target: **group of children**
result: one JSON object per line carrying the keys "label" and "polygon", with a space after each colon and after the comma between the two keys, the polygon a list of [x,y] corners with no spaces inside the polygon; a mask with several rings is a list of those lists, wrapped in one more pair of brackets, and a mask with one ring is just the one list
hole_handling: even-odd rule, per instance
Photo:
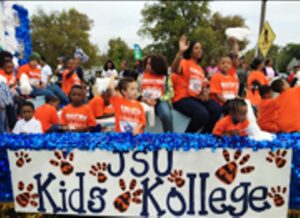
{"label": "group of children", "polygon": [[[102,118],[115,116],[115,132],[130,132],[135,135],[144,132],[146,125],[146,117],[143,104],[153,107],[163,125],[164,132],[174,132],[172,112],[172,107],[190,118],[190,122],[185,132],[199,132],[212,133],[219,136],[226,135],[232,135],[247,136],[250,123],[247,117],[248,109],[246,101],[250,101],[257,114],[257,122],[262,130],[273,133],[284,132],[294,132],[300,130],[300,118],[295,114],[300,105],[298,99],[300,92],[300,88],[290,88],[287,82],[279,78],[269,81],[262,71],[262,62],[256,58],[252,64],[252,68],[247,81],[247,93],[246,98],[239,97],[239,82],[236,72],[235,56],[224,56],[220,58],[217,70],[208,81],[205,75],[204,71],[199,64],[203,54],[201,42],[188,43],[186,38],[182,38],[179,44],[180,49],[172,64],[172,73],[168,74],[168,66],[163,55],[150,55],[143,59],[142,65],[144,70],[137,80],[130,77],[125,77],[119,80],[116,87],[116,75],[111,75],[108,89],[96,94],[89,102],[86,98],[86,88],[82,83],[76,72],[77,65],[72,58],[67,60],[65,68],[62,72],[62,91],[68,98],[67,103],[58,114],[57,110],[62,100],[56,95],[46,95],[46,103],[35,110],[34,105],[27,101],[21,105],[21,118],[16,124],[12,131],[14,133],[43,133],[73,131],[77,132],[96,131],[100,130],[97,120]],[[37,90],[41,88],[39,71],[34,69],[32,62],[20,68],[18,76],[15,78],[10,71],[11,61],[6,61],[0,73],[7,78],[7,84],[11,87],[16,83],[23,71],[28,75],[32,85]],[[26,67],[32,69],[26,71]],[[32,60],[38,59],[34,56]],[[274,92],[278,93],[276,98]]]}

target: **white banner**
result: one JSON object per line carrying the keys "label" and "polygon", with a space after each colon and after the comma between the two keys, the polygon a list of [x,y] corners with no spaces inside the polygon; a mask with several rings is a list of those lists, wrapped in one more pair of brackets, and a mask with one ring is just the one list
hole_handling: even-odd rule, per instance
{"label": "white banner", "polygon": [[254,151],[246,148],[241,151],[216,149],[213,153],[210,149],[196,151],[192,150],[187,152],[180,151],[168,152],[164,150],[157,152],[148,152],[136,151],[125,153],[114,153],[100,150],[92,151],[86,151],[74,150],[68,154],[58,151],[34,151],[30,150],[8,151],[16,211],[23,212],[34,212],[63,214],[94,215],[135,216],[187,217],[191,216],[212,218],[216,217],[271,218],[282,218],[287,216],[290,176],[291,156],[292,150],[280,150],[273,152],[266,150]]}

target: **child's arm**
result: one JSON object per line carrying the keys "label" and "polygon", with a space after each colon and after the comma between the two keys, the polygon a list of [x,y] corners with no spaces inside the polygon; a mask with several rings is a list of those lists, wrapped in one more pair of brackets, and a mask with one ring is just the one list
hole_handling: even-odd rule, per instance
{"label": "child's arm", "polygon": [[144,129],[144,124],[139,124],[137,127],[132,130],[132,133],[134,136],[139,134],[144,131],[140,131]]}
{"label": "child's arm", "polygon": [[113,75],[111,78],[110,76],[109,90],[111,94],[112,97],[116,96],[118,94],[116,90],[115,89],[115,78]]}

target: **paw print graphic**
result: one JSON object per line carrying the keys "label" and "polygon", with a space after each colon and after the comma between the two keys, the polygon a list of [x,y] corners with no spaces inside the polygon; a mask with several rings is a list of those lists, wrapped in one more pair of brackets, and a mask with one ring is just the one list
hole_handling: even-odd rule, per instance
{"label": "paw print graphic", "polygon": [[91,166],[91,170],[89,171],[91,175],[96,176],[97,178],[98,183],[104,183],[107,179],[107,177],[104,172],[106,171],[107,167],[106,163],[102,163],[102,164],[98,162],[96,163],[98,164]]}
{"label": "paw print graphic", "polygon": [[[234,182],[235,179],[238,173],[238,170],[239,166],[242,166],[249,161],[250,157],[250,155],[248,154],[242,157],[240,161],[238,163],[238,161],[242,155],[242,152],[239,150],[236,151],[234,155],[234,160],[230,162],[230,156],[229,152],[225,149],[223,152],[223,156],[227,163],[218,169],[215,174],[218,179],[222,182],[228,185],[229,185]],[[241,174],[247,174],[252,172],[255,168],[254,166],[245,166],[240,169]]]}
{"label": "paw print graphic", "polygon": [[286,193],[287,190],[286,187],[282,188],[279,186],[278,185],[276,190],[273,186],[271,189],[271,192],[268,193],[268,196],[273,199],[274,204],[276,207],[280,207],[284,205],[285,203],[285,201],[282,195]]}
{"label": "paw print graphic", "polygon": [[129,189],[130,190],[126,191],[126,184],[124,180],[122,179],[119,180],[119,185],[122,191],[124,191],[122,194],[117,197],[114,201],[114,205],[115,209],[122,213],[125,212],[126,212],[130,205],[131,201],[136,204],[141,204],[142,202],[143,201],[139,198],[138,198],[143,192],[143,190],[142,189],[138,189],[136,190],[137,181],[134,179],[132,179],[130,183]]}
{"label": "paw print graphic", "polygon": [[270,151],[268,157],[267,156],[266,160],[271,163],[275,162],[276,166],[279,168],[283,168],[285,166],[286,162],[285,155],[286,157],[287,151],[288,150],[283,150],[282,152],[279,148],[276,152],[277,153],[274,153]]}
{"label": "paw print graphic", "polygon": [[16,164],[17,167],[21,167],[26,163],[27,163],[31,162],[31,158],[29,157],[28,153],[21,151],[19,152],[15,152],[15,155],[17,159]]}
{"label": "paw print graphic", "polygon": [[34,200],[39,197],[37,193],[31,194],[32,191],[34,186],[32,185],[34,184],[28,184],[26,188],[26,190],[24,190],[25,186],[23,182],[21,180],[18,184],[18,190],[23,192],[19,194],[16,197],[16,202],[17,202],[19,206],[23,207],[27,207],[29,204],[34,207],[37,207],[38,203]]}
{"label": "paw print graphic", "polygon": [[175,183],[178,188],[180,188],[184,186],[185,182],[185,181],[182,177],[183,173],[182,170],[175,170],[171,173],[170,174],[169,178],[168,176],[168,181],[172,182],[170,183]]}
{"label": "paw print graphic", "polygon": [[69,162],[73,161],[74,157],[74,154],[72,152],[67,155],[66,152],[60,151],[62,152],[56,151],[55,150],[54,154],[57,160],[52,159],[50,160],[50,164],[54,166],[59,166],[62,173],[62,174],[66,175],[70,175],[73,172],[74,168],[72,164]]}

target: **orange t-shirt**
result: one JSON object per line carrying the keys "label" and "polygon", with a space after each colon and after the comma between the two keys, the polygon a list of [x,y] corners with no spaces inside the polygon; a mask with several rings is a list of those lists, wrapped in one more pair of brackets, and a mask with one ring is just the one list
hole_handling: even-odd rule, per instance
{"label": "orange t-shirt", "polygon": [[174,97],[172,98],[172,102],[174,103],[188,96],[187,89],[188,85],[183,76],[176,73],[172,73],[171,75],[171,79],[173,84],[174,93]]}
{"label": "orange t-shirt", "polygon": [[7,74],[2,70],[0,68],[0,75],[4,77],[5,79],[6,77],[6,83],[9,87],[10,86],[16,85],[16,78],[14,74],[15,73]]}
{"label": "orange t-shirt", "polygon": [[256,106],[260,103],[261,99],[261,97],[258,90],[254,91],[254,94],[251,90],[251,85],[253,81],[257,80],[260,84],[261,85],[268,85],[269,83],[268,79],[266,77],[263,72],[259,71],[252,71],[248,77],[247,82],[247,91],[246,98],[250,100],[251,104]]}
{"label": "orange t-shirt", "polygon": [[65,70],[63,73],[62,78],[62,88],[63,92],[67,95],[69,95],[69,91],[70,92],[72,87],[75,85],[80,85],[81,82],[78,76],[75,71],[69,78],[66,77],[69,72],[70,72],[69,70]]}
{"label": "orange t-shirt", "polygon": [[18,69],[17,79],[19,80],[20,79],[22,74],[25,73],[26,73],[29,79],[31,85],[36,86],[40,84],[41,80],[41,72],[39,68],[33,68],[28,64],[26,64],[22,66]]}
{"label": "orange t-shirt", "polygon": [[182,59],[180,65],[181,63],[183,77],[184,77],[188,85],[187,90],[188,95],[193,97],[199,95],[206,84],[205,71],[196,63],[192,60],[190,60]]}
{"label": "orange t-shirt", "polygon": [[294,87],[296,88],[291,88],[285,91],[278,96],[275,100],[276,106],[278,109],[278,117],[276,120],[276,122],[281,132],[292,132],[299,131],[300,129],[300,114],[299,116],[300,103],[299,98],[300,100],[300,87]]}
{"label": "orange t-shirt", "polygon": [[[219,73],[214,74],[210,82],[210,94],[220,94],[227,100],[235,98],[238,94],[239,84],[238,80],[235,76],[231,75],[225,75],[219,72]],[[212,95],[212,98],[221,105],[223,105],[223,103],[214,95]]]}
{"label": "orange t-shirt", "polygon": [[275,133],[279,131],[279,127],[277,126],[276,121],[278,118],[278,114],[275,102],[275,99],[263,99],[258,105],[258,118],[257,120],[258,124],[262,130]]}
{"label": "orange t-shirt", "polygon": [[236,69],[237,68],[233,67],[229,70],[229,74],[228,72],[229,75],[236,76]]}
{"label": "orange t-shirt", "polygon": [[141,86],[142,96],[147,99],[158,99],[164,95],[165,85],[165,81],[166,77],[163,75],[159,75],[147,72],[143,72],[142,78],[141,81]]}
{"label": "orange t-shirt", "polygon": [[101,117],[106,114],[112,114],[114,113],[114,109],[111,104],[106,106],[104,100],[101,96],[95,96],[94,98],[89,101],[89,105],[92,110],[93,113],[96,118],[99,117]]}
{"label": "orange t-shirt", "polygon": [[218,136],[222,136],[225,132],[230,131],[239,131],[239,136],[246,136],[248,135],[247,130],[248,125],[249,127],[249,122],[250,121],[246,120],[237,124],[234,124],[230,115],[228,115],[226,116],[217,122],[213,130],[213,134]]}
{"label": "orange t-shirt", "polygon": [[48,104],[45,104],[36,109],[35,114],[35,118],[41,122],[43,131],[44,133],[53,125],[55,125],[59,123],[59,118],[58,120],[57,112],[56,108]]}
{"label": "orange t-shirt", "polygon": [[[133,128],[137,127],[139,125],[143,125],[144,128],[146,125],[146,118],[143,106],[137,101],[130,101],[120,96],[116,96],[111,99],[112,101],[113,106],[115,110],[116,127],[115,128],[116,132],[131,132]],[[140,133],[144,132],[143,131],[143,128],[141,128]]]}
{"label": "orange t-shirt", "polygon": [[72,129],[81,128],[87,127],[96,126],[96,120],[91,109],[88,105],[83,105],[79,107],[74,107],[70,104],[63,108],[61,116],[61,122],[63,125],[67,125],[68,127]]}

